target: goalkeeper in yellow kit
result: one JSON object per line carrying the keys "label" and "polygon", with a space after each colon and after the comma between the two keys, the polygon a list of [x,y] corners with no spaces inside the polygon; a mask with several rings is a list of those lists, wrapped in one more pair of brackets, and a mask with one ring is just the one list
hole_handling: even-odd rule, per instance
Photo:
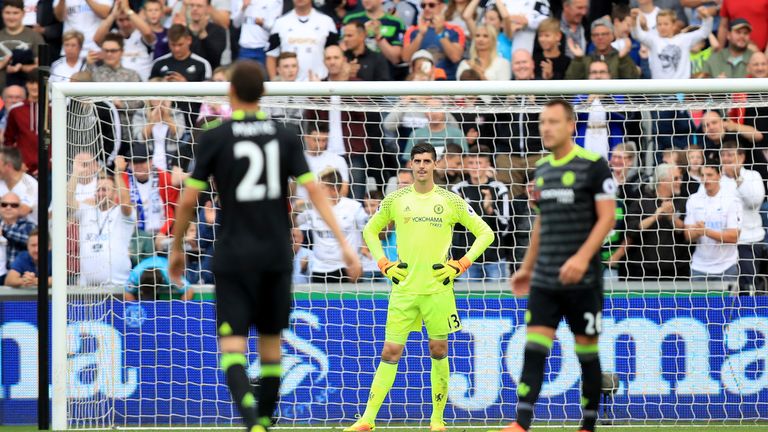
{"label": "goalkeeper in yellow kit", "polygon": [[[435,168],[436,154],[434,147],[428,144],[417,144],[412,149],[411,156],[414,184],[396,191],[385,197],[376,213],[365,226],[363,233],[367,245],[383,274],[393,282],[389,303],[384,345],[380,363],[375,374],[365,412],[357,422],[344,430],[349,432],[370,431],[375,429],[375,418],[395,379],[398,363],[410,332],[420,331],[423,321],[428,333],[431,362],[431,384],[433,411],[430,421],[430,431],[446,431],[443,415],[446,404],[450,369],[447,357],[448,335],[461,329],[452,284],[495,239],[491,229],[460,196],[434,185],[433,174]],[[453,226],[459,222],[477,237],[466,255],[458,259],[448,259],[453,233]],[[385,257],[378,234],[394,220],[397,243],[398,261],[392,262]]]}

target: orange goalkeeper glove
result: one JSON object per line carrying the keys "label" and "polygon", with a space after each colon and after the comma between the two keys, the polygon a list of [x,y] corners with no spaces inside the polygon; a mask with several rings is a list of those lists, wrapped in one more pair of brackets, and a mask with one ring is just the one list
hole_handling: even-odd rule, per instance
{"label": "orange goalkeeper glove", "polygon": [[377,263],[379,268],[384,276],[391,280],[394,284],[398,284],[406,278],[408,274],[407,263],[402,262],[398,261],[392,262],[383,256]]}
{"label": "orange goalkeeper glove", "polygon": [[433,264],[433,275],[437,280],[441,280],[445,286],[454,280],[468,269],[473,264],[467,257],[463,257],[458,260],[449,260],[444,264]]}

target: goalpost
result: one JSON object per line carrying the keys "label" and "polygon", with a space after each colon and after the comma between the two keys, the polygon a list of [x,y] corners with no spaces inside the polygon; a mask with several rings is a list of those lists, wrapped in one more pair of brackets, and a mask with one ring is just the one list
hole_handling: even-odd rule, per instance
{"label": "goalpost", "polygon": [[[211,286],[197,286],[202,301],[122,301],[122,287],[108,284],[81,287],[75,221],[67,187],[76,154],[90,154],[94,162],[112,161],[104,145],[104,109],[120,124],[109,132],[126,142],[136,139],[130,123],[147,100],[175,102],[178,107],[225,103],[228,83],[57,83],[52,86],[52,362],[53,430],[125,427],[178,428],[240,427],[219,369]],[[518,115],[537,113],[549,97],[578,98],[577,111],[613,138],[609,123],[616,122],[637,148],[642,175],[635,185],[646,191],[654,188],[649,167],[655,164],[657,144],[701,141],[688,138],[702,111],[717,110],[742,118],[746,108],[759,108],[758,113],[768,113],[768,79],[714,79],[710,80],[658,80],[459,82],[337,82],[267,83],[263,106],[274,113],[292,113],[299,128],[307,126],[306,110],[338,112],[316,121],[330,123],[331,135],[361,129],[366,135],[353,137],[370,146],[367,172],[350,175],[352,190],[370,191],[397,173],[406,131],[425,126],[431,120],[422,113],[452,113],[446,121],[465,115],[496,126],[511,119],[527,130],[532,121]],[[606,402],[602,417],[617,424],[760,422],[768,419],[768,296],[733,297],[730,284],[645,280],[628,282],[607,279],[600,355],[606,376]],[[388,286],[375,280],[353,284],[297,284],[290,329],[285,332],[284,375],[277,427],[331,426],[349,423],[362,412],[383,341]],[[514,417],[515,385],[522,368],[525,300],[511,297],[506,279],[457,282],[455,291],[464,329],[450,338],[451,379],[446,421],[492,428]],[[423,426],[430,410],[428,353],[423,335],[412,335],[400,364],[398,378],[380,414],[379,426],[405,423]],[[561,326],[536,414],[539,424],[561,424],[579,419],[579,368],[567,327]],[[498,247],[510,265],[526,250],[526,197],[510,195],[509,240]],[[196,134],[202,130],[196,125],[180,141],[188,152],[178,156],[186,169],[194,156]],[[250,337],[249,375],[259,376],[254,337]],[[382,126],[389,113],[413,114],[406,125],[401,114],[394,128]],[[363,129],[335,127],[349,120]],[[601,106],[580,95],[600,95]],[[466,96],[478,96],[483,103],[467,104]],[[506,137],[512,146],[519,144],[520,135]],[[475,135],[468,129],[455,142]],[[525,191],[525,184],[506,184]],[[116,257],[104,256],[106,266]]]}

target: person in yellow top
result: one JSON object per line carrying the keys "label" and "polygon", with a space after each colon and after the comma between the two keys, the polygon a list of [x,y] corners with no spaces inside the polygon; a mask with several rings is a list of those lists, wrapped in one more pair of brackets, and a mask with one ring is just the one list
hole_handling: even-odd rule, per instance
{"label": "person in yellow top", "polygon": [[[443,415],[447,400],[448,383],[450,370],[447,357],[448,335],[461,329],[461,322],[457,311],[453,288],[453,283],[494,240],[494,232],[461,197],[434,184],[433,175],[436,159],[435,148],[429,144],[417,144],[412,149],[411,156],[414,184],[396,191],[385,197],[376,213],[365,226],[363,236],[372,255],[384,275],[393,282],[389,302],[384,344],[379,365],[373,380],[365,412],[357,422],[343,430],[349,432],[371,431],[375,429],[375,418],[395,379],[398,363],[410,332],[420,331],[423,321],[428,333],[430,355],[432,359],[431,378],[433,411],[430,421],[430,431],[446,431]],[[449,257],[454,227],[459,222],[474,234],[476,239],[465,256],[455,260]],[[392,262],[385,257],[378,234],[394,220],[397,241],[398,261]]]}

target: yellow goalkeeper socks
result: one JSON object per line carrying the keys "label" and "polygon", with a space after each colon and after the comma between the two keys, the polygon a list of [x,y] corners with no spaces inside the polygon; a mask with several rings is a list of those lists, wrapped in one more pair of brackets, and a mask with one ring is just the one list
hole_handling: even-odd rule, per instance
{"label": "yellow goalkeeper socks", "polygon": [[373,424],[380,408],[382,404],[393,384],[397,373],[398,363],[389,363],[382,360],[379,365],[376,372],[372,383],[368,401],[362,418]]}
{"label": "yellow goalkeeper socks", "polygon": [[431,423],[438,423],[442,422],[447,400],[448,384],[450,372],[449,362],[447,356],[440,359],[431,358],[431,385],[433,410],[431,418]]}

